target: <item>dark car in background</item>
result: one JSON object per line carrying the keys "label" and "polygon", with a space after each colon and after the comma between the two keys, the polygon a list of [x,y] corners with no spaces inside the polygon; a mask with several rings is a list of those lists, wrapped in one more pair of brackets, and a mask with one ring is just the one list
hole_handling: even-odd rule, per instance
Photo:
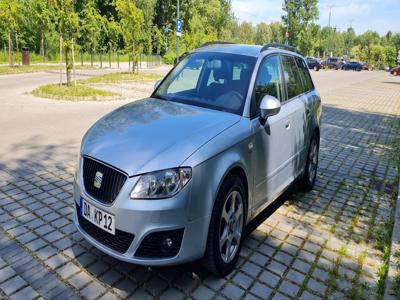
{"label": "dark car in background", "polygon": [[331,57],[324,61],[322,63],[323,68],[333,69],[338,70],[341,68],[341,61],[340,59],[335,57]]}
{"label": "dark car in background", "polygon": [[365,62],[361,62],[362,66],[362,70],[366,70],[369,71],[369,64]]}
{"label": "dark car in background", "polygon": [[310,57],[307,57],[306,59],[308,68],[311,69],[316,70],[314,71],[319,71],[322,67],[320,63],[314,58]]}
{"label": "dark car in background", "polygon": [[400,75],[400,65],[398,65],[398,66],[391,69],[390,72],[392,75],[396,76]]}
{"label": "dark car in background", "polygon": [[359,62],[355,61],[351,61],[347,63],[342,66],[342,70],[350,70],[359,71],[363,70],[363,65]]}

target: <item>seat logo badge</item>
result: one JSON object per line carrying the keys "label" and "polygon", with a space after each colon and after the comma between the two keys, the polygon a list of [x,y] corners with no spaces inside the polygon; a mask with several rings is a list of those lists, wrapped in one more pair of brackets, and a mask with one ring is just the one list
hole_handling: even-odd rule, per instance
{"label": "seat logo badge", "polygon": [[99,171],[97,171],[95,175],[94,184],[94,185],[96,188],[100,188],[102,183],[103,175],[103,173]]}

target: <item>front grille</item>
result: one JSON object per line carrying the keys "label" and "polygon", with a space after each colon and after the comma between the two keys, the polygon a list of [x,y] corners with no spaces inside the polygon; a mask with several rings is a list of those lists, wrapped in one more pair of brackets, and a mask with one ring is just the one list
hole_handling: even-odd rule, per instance
{"label": "front grille", "polygon": [[[107,204],[111,204],[115,199],[119,193],[127,178],[125,174],[110,167],[97,161],[87,157],[83,157],[83,181],[86,192],[91,196],[96,199],[103,203]],[[97,188],[95,185],[96,174],[102,174],[102,176],[96,176],[101,180],[97,180]]]}
{"label": "front grille", "polygon": [[[179,229],[175,230],[155,232],[150,234],[146,236],[140,245],[135,254],[135,256],[139,257],[150,258],[162,258],[173,257],[177,255],[180,249],[183,235],[184,229]],[[172,246],[167,248],[164,242],[166,238],[170,238],[172,241]]]}
{"label": "front grille", "polygon": [[105,246],[114,250],[121,253],[125,253],[128,249],[132,242],[135,236],[134,234],[129,233],[116,229],[115,236],[99,228],[87,220],[79,214],[79,207],[76,203],[76,211],[80,227],[88,234],[97,241]]}

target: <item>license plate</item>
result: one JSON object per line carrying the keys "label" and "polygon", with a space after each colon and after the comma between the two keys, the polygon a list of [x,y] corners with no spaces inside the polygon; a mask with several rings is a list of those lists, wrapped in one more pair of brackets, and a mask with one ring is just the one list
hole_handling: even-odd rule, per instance
{"label": "license plate", "polygon": [[111,233],[111,234],[115,235],[115,217],[99,208],[86,201],[81,197],[80,200],[80,215],[89,221],[93,224],[107,232]]}

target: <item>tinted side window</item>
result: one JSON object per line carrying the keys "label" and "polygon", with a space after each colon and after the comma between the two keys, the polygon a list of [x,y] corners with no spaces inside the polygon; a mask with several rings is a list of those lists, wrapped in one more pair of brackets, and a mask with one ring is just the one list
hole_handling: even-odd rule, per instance
{"label": "tinted side window", "polygon": [[260,66],[258,74],[255,85],[255,97],[256,111],[258,112],[259,105],[262,99],[265,95],[270,95],[276,98],[280,101],[284,101],[283,90],[283,86],[281,78],[280,65],[279,56],[272,56],[263,61]]}
{"label": "tinted side window", "polygon": [[303,93],[303,87],[301,79],[300,74],[297,67],[293,57],[289,56],[282,56],[283,71],[285,82],[287,87],[288,99],[295,97],[300,94]]}
{"label": "tinted side window", "polygon": [[313,89],[314,88],[307,66],[303,60],[297,57],[295,59],[298,67],[303,84],[303,92],[307,92]]}

